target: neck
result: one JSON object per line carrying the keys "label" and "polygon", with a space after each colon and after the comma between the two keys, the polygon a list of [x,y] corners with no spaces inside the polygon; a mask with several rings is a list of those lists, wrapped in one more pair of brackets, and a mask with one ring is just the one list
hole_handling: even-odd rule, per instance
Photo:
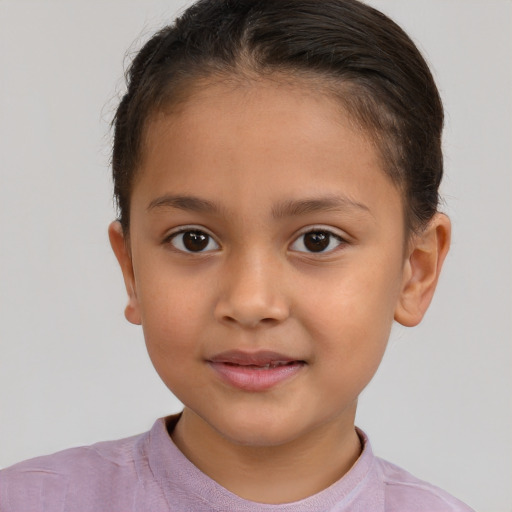
{"label": "neck", "polygon": [[186,457],[205,474],[230,491],[245,499],[257,502],[273,504],[286,503],[300,500],[320,492],[341,478],[355,463],[361,452],[361,444],[353,424],[353,415],[351,422],[344,421],[321,426],[295,440],[276,446],[247,446],[234,443],[222,436],[186,407],[172,434],[174,442]]}

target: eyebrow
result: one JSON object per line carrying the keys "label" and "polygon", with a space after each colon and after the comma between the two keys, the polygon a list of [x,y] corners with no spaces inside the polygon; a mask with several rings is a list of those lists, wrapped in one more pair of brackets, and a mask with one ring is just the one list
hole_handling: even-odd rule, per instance
{"label": "eyebrow", "polygon": [[293,200],[287,201],[275,206],[272,210],[273,217],[278,218],[293,216],[299,216],[322,211],[345,212],[353,210],[359,210],[363,212],[371,213],[369,208],[365,205],[359,202],[353,200],[346,196],[333,195],[331,196],[301,200]]}
{"label": "eyebrow", "polygon": [[[353,200],[346,196],[333,195],[324,197],[299,200],[288,200],[276,205],[272,209],[272,216],[277,219],[287,217],[306,215],[312,213],[324,211],[345,212],[353,210],[359,210],[363,212],[371,213],[369,208],[365,205],[359,202]],[[173,208],[201,213],[217,214],[225,210],[219,204],[195,196],[183,195],[172,195],[166,194],[151,201],[147,207],[147,211],[151,211],[159,208]]]}
{"label": "eyebrow", "polygon": [[159,208],[173,208],[193,211],[201,213],[219,213],[222,209],[219,205],[213,202],[193,196],[177,195],[165,195],[152,200],[147,207],[147,212]]}

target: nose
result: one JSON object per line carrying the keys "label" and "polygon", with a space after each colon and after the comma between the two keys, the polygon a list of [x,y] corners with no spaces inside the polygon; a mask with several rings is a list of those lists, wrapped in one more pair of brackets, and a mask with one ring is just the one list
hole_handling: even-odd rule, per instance
{"label": "nose", "polygon": [[289,317],[289,305],[282,284],[282,273],[278,265],[263,257],[253,256],[246,258],[242,258],[237,261],[226,262],[225,279],[222,285],[215,308],[215,316],[218,321],[247,329],[252,329],[279,324]]}

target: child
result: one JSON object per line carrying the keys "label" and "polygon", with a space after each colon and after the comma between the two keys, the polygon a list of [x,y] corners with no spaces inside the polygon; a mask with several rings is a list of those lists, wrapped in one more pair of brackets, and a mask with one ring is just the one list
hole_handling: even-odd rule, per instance
{"label": "child", "polygon": [[110,241],[122,269],[128,295],[127,320],[142,325],[150,358],[165,384],[184,403],[183,413],[158,420],[148,434],[69,450],[16,465],[0,473],[0,510],[5,511],[272,511],[466,511],[470,509],[451,496],[373,455],[367,436],[354,426],[357,398],[373,376],[383,356],[393,320],[410,327],[420,322],[431,300],[450,241],[450,222],[437,208],[442,169],[441,138],[443,111],[438,93],[426,63],[403,31],[379,12],[354,0],[203,0],[188,9],[175,23],[159,32],[140,51],[130,68],[128,90],[116,112],[113,157],[114,189],[120,216],[109,228]]}

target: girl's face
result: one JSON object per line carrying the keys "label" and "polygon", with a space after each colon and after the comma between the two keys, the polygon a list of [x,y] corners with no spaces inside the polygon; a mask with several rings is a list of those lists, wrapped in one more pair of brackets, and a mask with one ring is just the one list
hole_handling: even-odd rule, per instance
{"label": "girl's face", "polygon": [[353,428],[357,397],[373,376],[381,360],[404,287],[404,221],[401,195],[383,171],[375,148],[363,134],[355,130],[336,103],[323,95],[314,97],[306,90],[272,82],[234,87],[214,83],[193,96],[179,111],[160,115],[150,123],[144,159],[132,194],[129,248],[132,258],[125,255],[123,270],[130,297],[126,315],[134,323],[142,323],[148,351],[155,368],[171,391],[182,401],[190,418],[210,430],[237,444],[264,446],[286,443],[324,427]]}

